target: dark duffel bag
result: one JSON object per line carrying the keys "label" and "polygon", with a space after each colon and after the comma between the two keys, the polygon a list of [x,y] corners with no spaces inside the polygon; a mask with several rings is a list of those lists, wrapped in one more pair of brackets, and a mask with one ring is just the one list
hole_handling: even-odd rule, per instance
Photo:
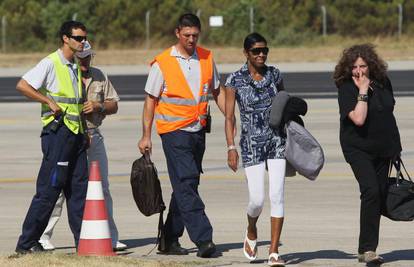
{"label": "dark duffel bag", "polygon": [[[394,221],[410,221],[414,220],[414,184],[405,167],[400,157],[393,161],[390,167],[390,175],[393,165],[396,170],[396,177],[388,177],[388,189],[386,197],[385,206],[385,210],[383,211],[383,215]],[[403,176],[401,169],[401,165],[406,173],[406,178]]]}
{"label": "dark duffel bag", "polygon": [[157,213],[160,213],[159,220],[157,242],[161,249],[165,248],[163,216],[163,212],[166,208],[163,200],[161,187],[156,168],[153,162],[151,161],[149,153],[145,153],[142,157],[134,161],[132,165],[130,182],[131,184],[133,196],[136,204],[141,213],[146,216],[150,216]]}

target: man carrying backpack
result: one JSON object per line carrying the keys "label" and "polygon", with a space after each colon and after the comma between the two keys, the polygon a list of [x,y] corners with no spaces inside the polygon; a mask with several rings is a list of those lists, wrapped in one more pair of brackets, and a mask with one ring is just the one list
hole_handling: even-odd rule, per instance
{"label": "man carrying backpack", "polygon": [[167,161],[169,175],[173,191],[165,226],[165,234],[166,248],[157,247],[161,254],[187,255],[189,250],[182,248],[178,241],[186,227],[191,240],[198,248],[197,257],[210,257],[217,250],[212,240],[213,229],[205,212],[205,207],[198,192],[198,187],[202,170],[202,160],[205,149],[205,134],[208,127],[207,120],[208,93],[211,92],[220,110],[224,113],[224,92],[220,93],[219,77],[210,51],[197,46],[197,42],[200,32],[201,26],[199,18],[192,14],[184,14],[179,19],[175,33],[178,40],[176,44],[155,57],[148,78],[145,89],[147,93],[144,105],[143,116],[143,134],[138,144],[139,151],[143,154],[152,149],[151,136],[151,129],[154,118],[157,126],[157,130],[162,140],[162,145]]}

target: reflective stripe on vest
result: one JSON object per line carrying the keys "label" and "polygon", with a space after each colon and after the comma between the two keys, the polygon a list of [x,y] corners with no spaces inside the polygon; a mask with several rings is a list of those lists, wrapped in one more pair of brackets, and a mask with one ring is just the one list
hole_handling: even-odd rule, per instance
{"label": "reflective stripe on vest", "polygon": [[[178,105],[196,106],[197,104],[196,100],[194,99],[185,99],[173,97],[169,98],[170,97],[161,96],[159,100],[159,102],[161,102]],[[208,102],[208,95],[204,95],[200,97],[199,103],[206,102]]]}
{"label": "reflective stripe on vest", "polygon": [[[48,56],[53,62],[57,82],[58,92],[56,93],[49,92],[46,88],[43,88],[39,91],[46,96],[54,100],[61,110],[66,112],[64,119],[64,123],[72,132],[76,134],[80,132],[83,133],[84,131],[80,114],[82,112],[84,100],[82,96],[82,81],[80,68],[77,69],[78,79],[77,89],[73,87],[70,71],[67,65],[63,64],[57,51]],[[47,125],[54,119],[53,114],[48,105],[42,104],[41,116],[43,125]]]}
{"label": "reflective stripe on vest", "polygon": [[[177,117],[165,115],[159,114],[155,114],[154,117],[156,119],[165,120],[163,121],[173,122],[182,121],[185,120],[181,117]],[[207,116],[205,115],[201,115],[200,118],[205,119],[206,119]]]}
{"label": "reflective stripe on vest", "polygon": [[58,102],[68,104],[72,104],[83,103],[85,100],[82,98],[76,99],[78,98],[72,98],[57,96],[55,96],[48,94],[48,97],[52,98],[55,102]]}
{"label": "reflective stripe on vest", "polygon": [[[82,121],[81,120],[80,116],[77,115],[67,114],[65,116],[68,120],[78,122]],[[42,111],[42,117],[46,117],[54,115],[53,114],[53,112],[51,111]]]}
{"label": "reflective stripe on vest", "polygon": [[208,99],[208,91],[211,86],[213,78],[213,64],[211,52],[202,48],[196,47],[200,65],[200,80],[199,101],[198,104],[175,56],[171,56],[171,48],[167,49],[155,58],[154,62],[158,63],[168,89],[163,91],[156,106],[154,116],[157,127],[157,132],[160,134],[173,131],[187,126],[199,120],[202,126],[206,126],[206,119]]}

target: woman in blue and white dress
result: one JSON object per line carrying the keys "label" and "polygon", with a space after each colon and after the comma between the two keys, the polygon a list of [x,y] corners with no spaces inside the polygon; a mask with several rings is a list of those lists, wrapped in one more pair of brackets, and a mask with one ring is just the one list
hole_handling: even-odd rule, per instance
{"label": "woman in blue and white dress", "polygon": [[235,106],[236,100],[239,108],[241,128],[240,143],[242,162],[247,180],[249,195],[249,202],[247,208],[248,223],[243,248],[244,255],[250,260],[255,260],[257,256],[257,231],[256,224],[263,207],[265,196],[265,173],[267,168],[269,179],[269,192],[271,212],[271,241],[268,262],[268,266],[282,266],[286,263],[279,255],[278,246],[284,218],[284,186],[286,163],[284,156],[285,146],[285,138],[281,136],[279,132],[269,127],[269,117],[273,97],[280,91],[284,89],[282,77],[278,69],[265,64],[269,50],[266,39],[258,33],[251,33],[244,39],[244,51],[247,61],[239,70],[229,75],[225,84],[226,88],[226,103],[225,108],[226,118],[225,129],[228,148],[228,165],[233,171],[237,171],[239,156],[234,142],[235,128]]}

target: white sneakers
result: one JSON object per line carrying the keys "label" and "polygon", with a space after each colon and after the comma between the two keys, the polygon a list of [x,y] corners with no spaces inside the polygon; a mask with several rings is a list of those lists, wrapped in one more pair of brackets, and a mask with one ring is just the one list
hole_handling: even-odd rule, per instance
{"label": "white sneakers", "polygon": [[116,248],[115,246],[114,251],[121,251],[127,249],[128,247],[127,245],[119,241],[116,242]]}
{"label": "white sneakers", "polygon": [[[44,239],[46,240],[39,240],[39,242],[43,248],[44,250],[49,251],[55,250],[55,246],[48,240]],[[116,242],[116,247],[113,248],[114,251],[121,251],[127,249],[128,247],[127,245],[119,241]]]}
{"label": "white sneakers", "polygon": [[50,242],[51,241],[46,239],[44,240],[39,240],[39,242],[43,248],[44,250],[49,251],[54,250],[55,248],[55,246]]}

